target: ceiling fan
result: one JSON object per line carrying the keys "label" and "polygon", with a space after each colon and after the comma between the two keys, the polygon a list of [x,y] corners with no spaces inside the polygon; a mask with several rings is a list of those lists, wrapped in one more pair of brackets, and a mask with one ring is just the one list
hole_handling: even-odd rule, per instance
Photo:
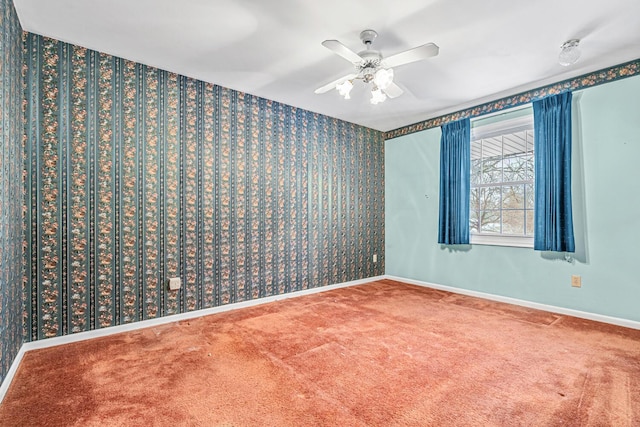
{"label": "ceiling fan", "polygon": [[324,40],[322,45],[353,64],[355,68],[354,72],[329,83],[315,90],[315,94],[321,94],[335,88],[346,99],[350,99],[350,92],[353,87],[353,80],[362,80],[366,83],[373,83],[371,103],[376,104],[384,101],[387,97],[396,98],[402,94],[403,90],[393,82],[394,72],[392,68],[436,56],[439,51],[439,47],[433,43],[428,43],[384,58],[380,52],[371,48],[371,45],[377,36],[377,31],[369,29],[360,32],[360,39],[366,47],[362,52],[356,53],[337,40]]}

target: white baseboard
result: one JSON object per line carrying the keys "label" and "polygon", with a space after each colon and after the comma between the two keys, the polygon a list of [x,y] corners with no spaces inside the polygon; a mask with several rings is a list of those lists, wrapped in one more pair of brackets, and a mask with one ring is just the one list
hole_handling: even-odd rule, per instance
{"label": "white baseboard", "polygon": [[10,367],[0,386],[0,404],[1,404],[17,371],[20,364],[26,351],[24,343],[19,350]]}
{"label": "white baseboard", "polygon": [[250,307],[291,298],[323,292],[335,289],[363,284],[378,280],[387,279],[450,292],[552,312],[611,324],[640,330],[640,322],[570,309],[476,291],[442,285],[390,275],[384,275],[298,291],[205,309],[147,320],[95,330],[30,342],[22,345],[0,387],[0,404],[1,404],[24,356],[27,351],[57,346],[120,333],[186,320],[243,308]]}
{"label": "white baseboard", "polygon": [[151,319],[100,329],[24,343],[21,347],[0,387],[0,404],[1,404],[18,369],[24,355],[28,351],[52,347],[125,332],[181,321],[192,319],[233,310],[250,307],[291,298],[318,293],[340,288],[358,285],[367,283],[385,278],[385,276],[376,276],[368,278],[291,292],[284,294],[271,296],[199,310]]}
{"label": "white baseboard", "polygon": [[386,279],[394,280],[406,283],[470,296],[532,308],[545,311],[601,322],[640,330],[640,322],[627,319],[612,317],[604,315],[576,310],[518,299],[492,294],[437,284],[411,279],[389,275],[384,275]]}

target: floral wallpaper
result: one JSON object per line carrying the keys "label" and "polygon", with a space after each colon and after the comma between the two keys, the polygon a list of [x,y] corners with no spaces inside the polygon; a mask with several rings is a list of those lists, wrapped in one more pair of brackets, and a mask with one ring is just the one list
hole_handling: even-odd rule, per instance
{"label": "floral wallpaper", "polygon": [[[25,314],[28,340],[47,338],[384,274],[384,146],[382,133],[303,110],[29,33],[25,40],[26,62],[27,249],[28,265]],[[166,282],[170,277],[182,277],[182,290],[169,292]],[[378,263],[372,263],[372,254],[378,254]]]}
{"label": "floral wallpaper", "polygon": [[464,110],[431,119],[386,132],[384,136],[386,140],[440,126],[444,124],[464,118],[470,118],[528,103],[547,96],[565,92],[578,90],[640,74],[640,59],[605,69],[529,91],[520,94],[490,102]]}
{"label": "floral wallpaper", "polygon": [[24,256],[23,248],[24,232],[23,209],[24,204],[23,155],[23,115],[22,111],[23,89],[22,67],[23,63],[22,32],[13,4],[10,0],[0,0],[0,149],[0,350],[0,383],[3,381],[23,342],[23,298]]}

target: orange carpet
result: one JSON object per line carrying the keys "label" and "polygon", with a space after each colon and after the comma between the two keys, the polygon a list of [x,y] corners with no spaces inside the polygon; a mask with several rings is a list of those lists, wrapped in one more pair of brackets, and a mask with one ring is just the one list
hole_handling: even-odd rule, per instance
{"label": "orange carpet", "polygon": [[360,286],[345,288],[195,319],[27,353],[0,408],[0,426],[496,426],[640,426],[640,331],[383,280]]}

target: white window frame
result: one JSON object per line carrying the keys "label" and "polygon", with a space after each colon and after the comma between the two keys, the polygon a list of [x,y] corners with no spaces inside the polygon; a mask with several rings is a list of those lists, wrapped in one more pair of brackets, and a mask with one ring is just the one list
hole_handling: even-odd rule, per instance
{"label": "white window frame", "polygon": [[[473,127],[473,120],[472,118],[471,143],[476,140],[524,130],[533,129],[533,111],[532,114],[496,122],[489,124]],[[502,234],[487,234],[472,232],[470,230],[470,244],[530,248],[534,248],[534,236],[529,236]],[[506,114],[522,109],[531,108],[531,103],[517,108],[513,108],[508,110],[503,110],[497,113],[478,117],[476,121],[499,115]],[[531,182],[535,187],[535,177]]]}

